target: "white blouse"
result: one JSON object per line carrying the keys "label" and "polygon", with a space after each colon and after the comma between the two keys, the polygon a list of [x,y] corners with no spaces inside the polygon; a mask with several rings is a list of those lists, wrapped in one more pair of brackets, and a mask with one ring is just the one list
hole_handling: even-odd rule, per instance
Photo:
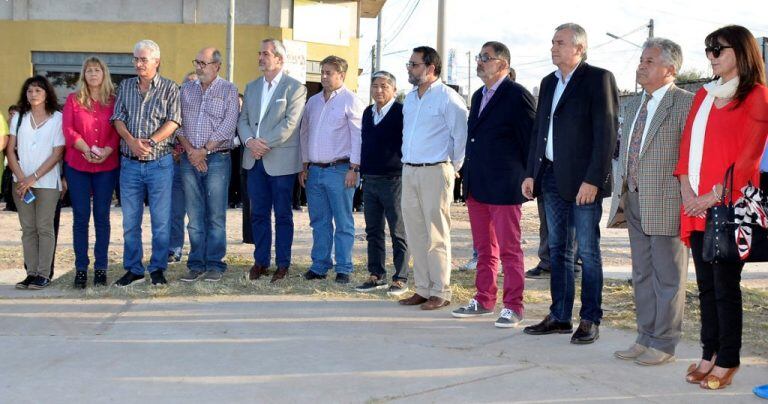
{"label": "white blouse", "polygon": [[[56,111],[43,126],[34,130],[30,122],[31,112],[26,113],[22,119],[21,126],[17,129],[19,114],[15,115],[10,126],[10,135],[16,136],[17,152],[17,157],[22,170],[26,176],[32,175],[53,153],[53,148],[66,145],[62,129],[62,114]],[[60,164],[56,164],[49,172],[39,178],[32,188],[61,189],[60,177],[61,173]],[[14,182],[19,182],[14,174]]]}

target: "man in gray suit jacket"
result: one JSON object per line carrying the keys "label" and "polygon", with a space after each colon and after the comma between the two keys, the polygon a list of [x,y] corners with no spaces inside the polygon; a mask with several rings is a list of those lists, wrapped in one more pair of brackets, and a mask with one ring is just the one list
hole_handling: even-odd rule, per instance
{"label": "man in gray suit jacket", "polygon": [[254,281],[266,274],[270,265],[271,233],[271,214],[274,207],[275,221],[275,258],[277,269],[270,282],[285,278],[290,265],[293,234],[292,192],[296,174],[302,170],[302,165],[298,126],[306,99],[306,89],[302,83],[282,72],[286,54],[285,49],[280,41],[273,39],[264,39],[259,54],[259,65],[264,75],[246,85],[244,101],[238,124],[238,133],[245,148],[242,167],[247,170],[247,188],[250,201],[254,248],[254,263],[249,272],[249,280]]}
{"label": "man in gray suit jacket", "polygon": [[681,336],[685,294],[685,284],[688,262],[688,251],[679,239],[681,198],[679,181],[673,174],[678,158],[679,144],[694,95],[675,86],[674,79],[682,64],[681,47],[668,39],[654,38],[645,42],[637,72],[637,79],[644,91],[632,100],[625,112],[620,151],[618,172],[615,177],[614,192],[608,227],[628,227],[632,259],[632,276],[636,309],[638,335],[635,343],[627,349],[615,352],[615,356],[642,365],[659,365],[673,360],[676,346]]}

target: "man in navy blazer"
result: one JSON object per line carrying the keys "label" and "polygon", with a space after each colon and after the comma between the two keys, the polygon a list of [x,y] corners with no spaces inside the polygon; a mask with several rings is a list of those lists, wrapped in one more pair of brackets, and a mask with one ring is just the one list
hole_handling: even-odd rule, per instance
{"label": "man in navy blazer", "polygon": [[478,77],[486,84],[473,95],[468,122],[468,131],[464,169],[463,193],[466,197],[474,245],[478,253],[476,280],[477,292],[467,305],[452,312],[454,317],[472,317],[492,314],[496,303],[498,266],[500,259],[504,272],[503,295],[503,309],[494,325],[503,328],[514,327],[523,319],[524,260],[521,244],[521,205],[527,200],[521,192],[520,185],[526,176],[526,167],[531,131],[535,115],[535,102],[531,94],[524,88],[507,77],[510,63],[510,53],[508,48],[500,42],[491,41],[484,44],[476,57]]}
{"label": "man in navy blazer", "polygon": [[550,283],[552,302],[550,313],[541,323],[525,328],[524,332],[535,335],[572,332],[571,320],[574,296],[574,250],[571,236],[575,233],[582,262],[581,321],[570,342],[577,344],[593,343],[599,336],[598,327],[602,318],[601,301],[603,281],[599,224],[602,212],[602,198],[611,195],[611,158],[617,134],[618,94],[614,76],[609,71],[586,64],[587,39],[585,30],[577,24],[567,23],[557,28],[552,41],[551,57],[558,69],[543,79],[540,86],[540,96],[527,168],[529,176],[523,182],[522,190],[524,195],[531,199],[539,193],[543,194],[547,220],[551,267]]}

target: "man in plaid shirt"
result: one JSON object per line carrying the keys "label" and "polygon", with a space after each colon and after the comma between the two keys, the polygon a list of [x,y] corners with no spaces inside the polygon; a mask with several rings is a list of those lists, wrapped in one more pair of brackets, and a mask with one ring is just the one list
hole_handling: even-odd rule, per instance
{"label": "man in plaid shirt", "polygon": [[177,133],[177,137],[186,152],[181,155],[181,172],[187,211],[189,219],[188,229],[191,248],[187,262],[188,273],[180,279],[188,283],[200,279],[211,282],[219,281],[227,266],[223,261],[226,251],[226,213],[229,183],[231,172],[231,160],[230,151],[237,124],[239,110],[238,93],[236,86],[217,76],[221,66],[221,52],[214,48],[203,48],[193,62],[198,79],[185,82],[181,88],[181,107],[182,119],[185,123]]}

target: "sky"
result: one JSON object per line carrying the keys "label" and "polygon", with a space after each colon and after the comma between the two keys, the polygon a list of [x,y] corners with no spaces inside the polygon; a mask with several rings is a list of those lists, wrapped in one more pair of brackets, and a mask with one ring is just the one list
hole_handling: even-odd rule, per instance
{"label": "sky", "polygon": [[[447,0],[448,13],[446,34],[447,48],[456,50],[457,67],[454,71],[463,87],[468,82],[467,51],[472,55],[470,80],[472,92],[483,84],[475,73],[474,57],[485,42],[496,39],[510,48],[512,67],[516,68],[518,82],[533,92],[543,77],[555,70],[551,62],[549,51],[555,27],[566,22],[574,22],[585,28],[588,38],[588,63],[613,71],[620,89],[633,90],[635,86],[635,72],[641,51],[640,47],[648,36],[647,24],[654,19],[654,36],[671,39],[682,47],[684,58],[682,71],[694,69],[708,75],[712,73],[705,55],[703,41],[707,34],[724,25],[735,24],[746,26],[757,37],[768,37],[768,9],[765,0],[733,0],[727,3],[704,0],[694,1],[650,0],[642,1],[484,0]],[[436,46],[437,18],[437,0],[388,0],[382,11],[383,45],[381,68],[396,75],[399,90],[410,90],[405,65],[411,54],[411,49],[420,45]],[[371,68],[371,47],[376,43],[376,19],[361,19],[360,64],[363,71],[359,81],[359,95],[368,99]],[[624,39],[617,40],[605,34],[609,32]],[[445,67],[449,55],[442,55]]]}

